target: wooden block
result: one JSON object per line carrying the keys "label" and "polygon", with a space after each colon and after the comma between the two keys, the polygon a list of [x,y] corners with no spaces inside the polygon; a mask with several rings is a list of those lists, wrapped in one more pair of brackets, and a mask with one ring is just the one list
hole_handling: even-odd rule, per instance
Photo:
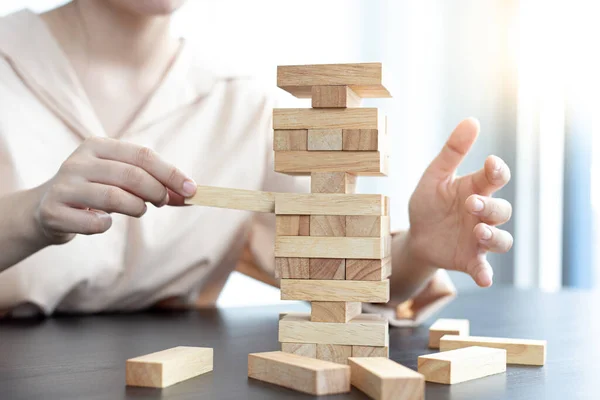
{"label": "wooden block", "polygon": [[346,237],[346,217],[339,215],[310,215],[310,231],[309,229],[310,236],[319,236],[342,237]]}
{"label": "wooden block", "polygon": [[392,272],[392,266],[391,257],[387,257],[384,259],[378,260],[356,259],[346,259],[346,280],[363,281],[380,281],[388,278]]}
{"label": "wooden block", "polygon": [[377,237],[391,234],[390,233],[390,216],[378,216],[350,215],[346,217],[346,236],[351,237]]}
{"label": "wooden block", "polygon": [[312,258],[311,258],[309,260],[309,279],[326,280],[345,280],[345,259]]}
{"label": "wooden block", "polygon": [[506,372],[506,350],[484,347],[468,347],[466,348],[425,355],[418,357],[418,371],[424,375],[426,381],[445,384],[453,384],[475,379],[499,373]]}
{"label": "wooden block", "polygon": [[275,206],[275,193],[250,190],[237,189],[205,186],[198,186],[196,193],[193,197],[185,199],[185,204],[191,204],[221,208],[235,209],[262,212],[273,213]]}
{"label": "wooden block", "polygon": [[372,398],[378,400],[423,400],[425,389],[425,379],[423,375],[393,361],[383,357],[352,357],[348,359],[348,363],[351,369],[351,384]]}
{"label": "wooden block", "polygon": [[308,151],[342,151],[342,129],[308,129]]}
{"label": "wooden block", "polygon": [[310,236],[310,216],[290,215],[276,215],[276,235],[281,236]]}
{"label": "wooden block", "polygon": [[301,129],[297,130],[274,130],[273,151],[304,151],[308,150],[308,133],[306,129]]}
{"label": "wooden block", "polygon": [[380,238],[359,238],[337,237],[295,236],[278,236],[275,240],[275,257],[330,258],[378,259],[389,257],[390,252],[390,241],[388,237]]}
{"label": "wooden block", "polygon": [[481,346],[506,350],[507,354],[507,364],[532,365],[541,366],[545,364],[546,354],[546,340],[517,339],[473,336],[465,336],[445,335],[440,340],[440,350],[445,351],[472,346]]}
{"label": "wooden block", "polygon": [[342,133],[342,149],[345,151],[375,151],[379,150],[379,133],[378,129],[344,129]]}
{"label": "wooden block", "polygon": [[248,359],[248,377],[313,395],[324,395],[350,392],[350,370],[347,366],[307,357],[282,352],[250,353]]}
{"label": "wooden block", "polygon": [[352,346],[352,357],[384,357],[389,358],[389,348],[386,346],[383,347],[379,346]]}
{"label": "wooden block", "polygon": [[310,65],[277,66],[277,86],[287,91],[297,97],[304,98],[311,97],[312,93],[311,88],[315,86],[349,85],[359,97],[366,98],[391,97],[390,93],[382,84],[383,72],[381,63],[355,63],[351,64],[332,64]]}
{"label": "wooden block", "polygon": [[283,279],[309,279],[310,277],[309,272],[310,268],[309,258],[299,258],[279,257],[275,257],[275,277]]}
{"label": "wooden block", "polygon": [[379,281],[359,281],[337,280],[303,280],[287,279],[281,281],[281,300],[290,300],[321,301],[337,302],[339,301],[346,302],[358,302],[387,303],[389,300],[389,280]]}
{"label": "wooden block", "polygon": [[350,87],[342,85],[336,85],[334,86],[313,86],[311,91],[312,105],[313,108],[336,108],[359,107],[361,102],[361,99]]}
{"label": "wooden block", "polygon": [[317,359],[323,360],[346,365],[348,358],[352,356],[352,346],[350,345],[319,344],[317,344],[316,347],[317,355]]}
{"label": "wooden block", "polygon": [[469,320],[463,319],[446,319],[442,318],[435,321],[429,328],[429,348],[440,348],[440,338],[446,335],[454,335],[469,336]]}
{"label": "wooden block", "polygon": [[389,168],[387,155],[381,152],[375,151],[358,151],[354,152],[346,151],[317,152],[311,151],[286,151],[284,152],[275,152],[274,163],[276,172],[294,175],[308,175],[314,172],[344,172],[364,176],[387,176]]}
{"label": "wooden block", "polygon": [[343,172],[316,172],[311,174],[311,193],[334,193],[351,194],[355,193],[356,183],[356,176]]}
{"label": "wooden block", "polygon": [[327,193],[313,193],[309,194],[297,193],[277,193],[275,209],[277,215],[365,215],[378,216],[385,215],[385,196],[377,194],[349,194]]}
{"label": "wooden block", "polygon": [[177,383],[213,370],[213,348],[190,347],[180,346],[161,351],[130,359],[126,361],[126,384],[129,386],[135,386],[159,388],[164,388]]}
{"label": "wooden block", "polygon": [[340,108],[336,109],[332,108],[323,109],[303,108],[275,108],[273,111],[273,129],[278,130],[307,129],[381,129],[385,132],[385,116],[379,112],[378,108]]}
{"label": "wooden block", "polygon": [[333,302],[313,301],[311,304],[311,322],[322,322],[345,323],[349,322],[349,321],[362,313],[362,303],[358,302]]}
{"label": "wooden block", "polygon": [[380,346],[388,346],[389,339],[388,332],[388,323],[386,318],[376,314],[362,314],[354,318],[347,323],[311,322],[309,313],[289,313],[279,321],[279,342],[328,344],[351,345]]}
{"label": "wooden block", "polygon": [[282,351],[284,352],[306,357],[317,358],[317,345],[308,343],[281,343]]}

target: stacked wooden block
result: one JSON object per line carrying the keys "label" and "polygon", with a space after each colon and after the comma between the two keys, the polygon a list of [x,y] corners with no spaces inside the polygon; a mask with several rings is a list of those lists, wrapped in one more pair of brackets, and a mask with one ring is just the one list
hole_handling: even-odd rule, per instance
{"label": "stacked wooden block", "polygon": [[290,109],[275,109],[273,113],[275,170],[282,173],[311,176],[311,194],[287,194],[278,198],[275,204],[276,222],[275,264],[277,277],[281,278],[281,299],[311,301],[312,314],[287,314],[280,319],[279,336],[283,351],[339,363],[346,364],[348,357],[388,357],[388,326],[386,318],[361,313],[361,302],[386,303],[389,299],[389,277],[391,273],[389,201],[384,195],[355,194],[356,177],[360,175],[387,175],[387,157],[383,143],[386,136],[385,119],[376,108],[359,108],[361,97],[391,97],[382,83],[382,68],[380,63],[357,64],[284,66],[278,68],[278,86],[296,96],[312,98],[312,108]]}

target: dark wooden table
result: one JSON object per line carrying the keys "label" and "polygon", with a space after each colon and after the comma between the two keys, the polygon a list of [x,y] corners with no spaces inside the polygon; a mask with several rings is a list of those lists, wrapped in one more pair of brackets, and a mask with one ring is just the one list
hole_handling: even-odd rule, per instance
{"label": "dark wooden table", "polygon": [[[278,313],[290,309],[299,310],[297,306],[177,312],[156,312],[124,315],[62,316],[36,321],[5,321],[0,323],[0,399],[62,399],[256,399],[311,398],[305,395],[272,385],[247,379],[247,353],[276,350]],[[503,288],[494,288],[460,296],[437,317],[470,318],[472,334],[480,335],[542,339],[548,339],[548,357],[545,367],[509,367],[506,373],[451,386],[427,383],[426,399],[598,399],[600,384],[600,358],[598,309],[600,297],[588,292],[564,292],[552,294]],[[124,383],[125,359],[178,345],[213,347],[215,352],[215,371],[162,390],[126,387]],[[390,329],[391,358],[416,370],[417,356],[430,352],[427,348],[427,325],[414,329]],[[359,399],[367,398],[354,388],[350,394],[331,397]]]}

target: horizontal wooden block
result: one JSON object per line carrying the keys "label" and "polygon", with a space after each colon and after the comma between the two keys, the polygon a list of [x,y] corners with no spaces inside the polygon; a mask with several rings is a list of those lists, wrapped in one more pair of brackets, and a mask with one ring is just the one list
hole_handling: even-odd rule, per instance
{"label": "horizontal wooden block", "polygon": [[313,301],[311,304],[311,322],[323,322],[346,323],[362,313],[362,303],[358,302],[333,302]]}
{"label": "horizontal wooden block", "polygon": [[342,151],[375,151],[380,150],[379,131],[378,129],[344,129],[342,133]]}
{"label": "horizontal wooden block", "polygon": [[281,343],[282,351],[284,352],[306,357],[317,358],[317,351],[316,353],[317,346],[316,344],[306,343]]}
{"label": "horizontal wooden block", "polygon": [[386,124],[385,116],[381,114],[377,108],[355,108],[323,109],[299,108],[275,108],[273,111],[273,129],[278,130],[303,129],[382,129],[384,132]]}
{"label": "horizontal wooden block", "polygon": [[281,236],[310,236],[310,216],[304,215],[276,215],[276,235]]}
{"label": "horizontal wooden block", "polygon": [[346,280],[365,281],[380,281],[388,278],[392,272],[392,266],[391,257],[387,257],[384,259],[379,260],[357,259],[346,259]]}
{"label": "horizontal wooden block", "polygon": [[389,300],[389,280],[379,281],[359,281],[337,280],[303,280],[287,279],[281,281],[281,300],[329,301],[334,302],[340,301],[380,303],[387,303]]}
{"label": "horizontal wooden block", "polygon": [[165,350],[130,359],[126,361],[126,384],[130,386],[135,386],[159,388],[164,388],[177,383],[213,370],[213,348],[190,347],[180,346]]}
{"label": "horizontal wooden block", "polygon": [[313,395],[326,395],[350,392],[350,370],[348,366],[338,364],[312,358],[282,352],[250,353],[248,359],[248,377]]}
{"label": "horizontal wooden block", "polygon": [[311,174],[311,193],[332,193],[351,194],[355,193],[356,183],[356,176],[343,172],[316,172]]}
{"label": "horizontal wooden block", "polygon": [[344,172],[364,176],[387,176],[389,169],[389,161],[388,156],[381,152],[377,151],[332,151],[328,152],[300,151],[282,151],[275,152],[274,161],[275,171],[278,172],[293,175],[309,175],[314,172]]}
{"label": "horizontal wooden block", "polygon": [[390,234],[390,216],[376,216],[354,215],[348,215],[345,222],[346,228],[346,236],[351,237],[378,237]]}
{"label": "horizontal wooden block", "polygon": [[259,212],[273,213],[275,206],[275,194],[270,192],[266,192],[250,190],[204,186],[198,186],[196,193],[193,197],[185,199],[185,203],[204,206],[244,210]]}
{"label": "horizontal wooden block", "polygon": [[311,258],[309,260],[309,279],[324,280],[345,280],[345,259],[312,258]]}
{"label": "horizontal wooden block", "polygon": [[348,194],[326,193],[313,193],[309,194],[297,193],[276,193],[276,198],[275,211],[279,215],[367,215],[378,216],[385,215],[385,196],[377,194]]}
{"label": "horizontal wooden block", "polygon": [[490,337],[470,336],[463,336],[445,335],[440,340],[440,350],[444,352],[450,350],[463,348],[471,346],[482,346],[492,348],[504,349],[507,353],[507,364],[532,365],[541,366],[545,364],[546,354],[546,346],[547,342],[543,340],[515,339]]}
{"label": "horizontal wooden block", "polygon": [[386,346],[352,346],[352,357],[382,357],[389,358],[389,348]]}
{"label": "horizontal wooden block", "polygon": [[362,314],[356,317],[347,323],[311,322],[309,313],[289,313],[279,320],[279,342],[328,344],[349,345],[382,346],[388,346],[389,339],[388,332],[388,324],[387,319],[379,315],[373,314]]}
{"label": "horizontal wooden block", "polygon": [[383,357],[352,357],[348,359],[348,363],[351,369],[351,384],[373,399],[382,400],[392,400],[396,399],[409,400],[423,400],[425,389],[425,379],[423,375],[393,361]]}
{"label": "horizontal wooden block", "polygon": [[365,238],[298,236],[278,236],[275,240],[275,257],[334,258],[375,259],[380,259],[388,257],[390,253],[390,240],[387,238]]}
{"label": "horizontal wooden block", "polygon": [[308,129],[308,151],[342,151],[342,129]]}
{"label": "horizontal wooden block", "polygon": [[285,279],[309,279],[310,277],[309,270],[310,272],[310,265],[309,258],[305,258],[275,257],[275,277]]}
{"label": "horizontal wooden block", "polygon": [[335,363],[347,365],[348,358],[352,356],[352,346],[350,345],[319,344],[317,344],[316,347],[317,355],[317,359],[333,362]]}
{"label": "horizontal wooden block", "polygon": [[453,384],[475,379],[499,373],[506,372],[506,351],[503,349],[499,349],[483,347],[469,347],[461,349],[420,356],[418,358],[418,371],[425,376],[425,381],[446,384]]}
{"label": "horizontal wooden block", "polygon": [[336,64],[277,66],[277,86],[287,91],[297,97],[304,98],[312,97],[312,86],[325,86],[346,85],[350,86],[357,95],[364,98],[392,97],[383,84],[383,71],[381,63],[353,63],[351,64]]}
{"label": "horizontal wooden block", "polygon": [[308,131],[305,129],[298,130],[274,130],[273,151],[304,151],[308,150]]}
{"label": "horizontal wooden block", "polygon": [[313,86],[311,91],[312,105],[313,108],[336,108],[359,107],[361,103],[361,99],[349,86],[341,85],[336,85],[334,86]]}
{"label": "horizontal wooden block", "polygon": [[341,215],[310,215],[310,231],[309,229],[310,236],[346,237],[346,217]]}
{"label": "horizontal wooden block", "polygon": [[440,338],[446,335],[452,335],[469,336],[469,320],[463,319],[446,319],[442,318],[435,321],[429,328],[429,348],[440,348]]}

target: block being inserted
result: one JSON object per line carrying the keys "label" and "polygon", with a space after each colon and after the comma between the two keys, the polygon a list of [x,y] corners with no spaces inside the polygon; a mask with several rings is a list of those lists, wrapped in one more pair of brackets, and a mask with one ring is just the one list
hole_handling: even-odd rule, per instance
{"label": "block being inserted", "polygon": [[304,343],[291,343],[281,343],[282,351],[288,353],[294,354],[306,357],[317,358],[317,351],[316,353],[317,346],[316,344]]}
{"label": "block being inserted", "polygon": [[311,304],[311,322],[322,322],[345,323],[349,322],[349,321],[362,313],[362,303],[358,302],[341,302],[313,301]]}
{"label": "block being inserted", "polygon": [[434,322],[429,329],[429,348],[440,348],[440,339],[445,335],[452,335],[469,336],[469,321],[465,319],[449,319],[441,318]]}
{"label": "block being inserted", "polygon": [[281,236],[310,236],[310,216],[306,215],[276,215],[276,235]]}
{"label": "block being inserted", "polygon": [[309,217],[310,231],[309,229],[310,236],[317,236],[346,237],[346,217],[339,215],[311,215]]}
{"label": "block being inserted", "polygon": [[356,182],[356,176],[343,172],[315,172],[311,174],[311,193],[333,193],[352,194],[355,192]]}
{"label": "block being inserted", "polygon": [[213,370],[213,348],[206,348],[180,346],[165,350],[130,359],[126,361],[126,384],[129,386],[135,386],[159,388],[164,388],[180,382]]}
{"label": "block being inserted", "polygon": [[350,392],[350,370],[349,366],[283,352],[249,353],[248,360],[248,377],[254,379],[281,386],[298,391],[314,395],[326,395]]}
{"label": "block being inserted", "polygon": [[309,258],[280,257],[275,257],[275,277],[283,279],[310,279],[310,265]]}
{"label": "block being inserted", "polygon": [[352,357],[348,359],[348,363],[351,369],[351,384],[372,398],[378,400],[392,400],[396,399],[407,400],[424,400],[425,381],[423,375],[410,369],[387,358],[379,357]]}
{"label": "block being inserted", "polygon": [[316,347],[317,355],[317,359],[323,360],[346,365],[348,358],[352,356],[352,347],[354,346],[348,345],[318,344],[317,344]]}
{"label": "block being inserted", "polygon": [[300,129],[298,130],[274,130],[273,151],[308,151],[308,131],[305,129]]}
{"label": "block being inserted", "polygon": [[309,259],[309,260],[309,279],[318,280],[344,280],[346,276],[345,273],[345,259],[312,258]]}
{"label": "block being inserted", "polygon": [[342,151],[342,129],[308,129],[308,151]]}
{"label": "block being inserted", "polygon": [[335,302],[358,302],[387,303],[389,300],[389,280],[379,281],[359,281],[337,280],[314,280],[292,279],[285,279],[281,281],[280,290],[282,300],[297,300],[312,301]]}
{"label": "block being inserted", "polygon": [[382,357],[389,358],[389,348],[386,346],[352,346],[352,357]]}
{"label": "block being inserted", "polygon": [[501,373],[506,371],[506,350],[484,347],[479,347],[475,346],[432,354],[420,356],[418,358],[418,371],[425,376],[425,381],[446,384],[453,384],[467,381],[491,375]]}
{"label": "block being inserted", "polygon": [[379,260],[359,259],[346,259],[346,280],[369,281],[379,281],[387,279],[392,274],[392,262],[391,257],[387,257]]}
{"label": "block being inserted", "polygon": [[336,108],[359,107],[362,99],[349,87],[344,85],[335,85],[333,86],[313,86],[311,94],[312,100],[312,108]]}

